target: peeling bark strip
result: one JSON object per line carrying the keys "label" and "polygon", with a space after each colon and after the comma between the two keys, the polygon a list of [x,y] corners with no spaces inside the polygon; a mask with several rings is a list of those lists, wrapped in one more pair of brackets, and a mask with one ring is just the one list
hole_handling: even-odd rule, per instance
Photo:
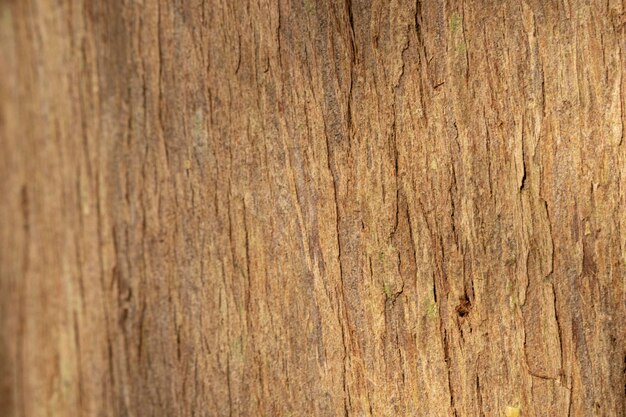
{"label": "peeling bark strip", "polygon": [[456,1],[196,0],[0,0],[0,416],[9,416],[585,416],[626,417],[624,390],[626,379],[626,142],[626,5],[622,0],[592,1],[497,0]]}

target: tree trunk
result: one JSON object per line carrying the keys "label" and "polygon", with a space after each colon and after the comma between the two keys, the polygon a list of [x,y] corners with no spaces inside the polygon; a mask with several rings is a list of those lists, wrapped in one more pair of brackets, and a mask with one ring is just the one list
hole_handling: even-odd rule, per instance
{"label": "tree trunk", "polygon": [[518,416],[625,416],[626,321],[626,3],[622,0],[470,0],[466,1],[188,0],[0,0],[0,416]]}

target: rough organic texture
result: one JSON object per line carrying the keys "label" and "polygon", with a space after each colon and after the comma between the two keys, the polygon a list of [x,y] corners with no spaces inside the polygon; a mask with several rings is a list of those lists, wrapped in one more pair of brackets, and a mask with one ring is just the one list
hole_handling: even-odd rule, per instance
{"label": "rough organic texture", "polygon": [[622,0],[416,0],[92,0],[0,0],[0,416],[523,416],[625,416],[626,350],[626,3]]}

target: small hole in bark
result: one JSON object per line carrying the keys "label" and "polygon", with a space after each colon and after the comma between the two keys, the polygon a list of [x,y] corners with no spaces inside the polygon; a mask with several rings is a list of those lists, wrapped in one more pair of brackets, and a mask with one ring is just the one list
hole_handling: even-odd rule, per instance
{"label": "small hole in bark", "polygon": [[471,303],[467,297],[466,296],[461,299],[461,300],[460,304],[456,307],[456,311],[460,318],[461,317],[465,317],[470,314],[471,306],[472,308]]}

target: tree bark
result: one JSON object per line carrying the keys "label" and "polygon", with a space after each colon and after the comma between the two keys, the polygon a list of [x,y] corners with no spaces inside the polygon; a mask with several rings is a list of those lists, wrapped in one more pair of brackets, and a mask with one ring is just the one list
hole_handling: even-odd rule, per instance
{"label": "tree bark", "polygon": [[626,416],[626,142],[626,3],[622,0],[493,0],[441,1],[355,0],[172,0],[0,0],[0,416],[517,416]]}

